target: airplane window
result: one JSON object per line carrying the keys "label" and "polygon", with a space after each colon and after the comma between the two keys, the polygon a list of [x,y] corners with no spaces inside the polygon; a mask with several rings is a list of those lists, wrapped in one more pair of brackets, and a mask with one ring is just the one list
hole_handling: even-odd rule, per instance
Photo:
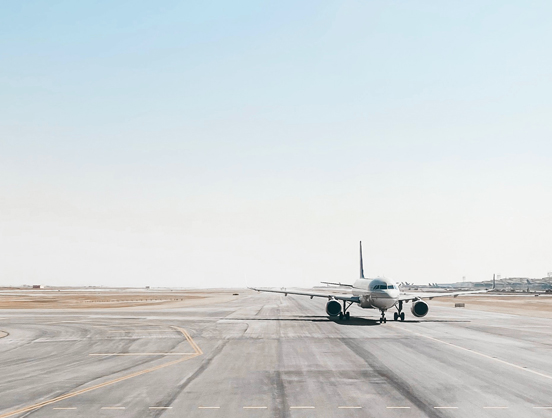
{"label": "airplane window", "polygon": [[381,289],[387,289],[387,285],[381,285]]}
{"label": "airplane window", "polygon": [[388,288],[389,289],[394,289],[394,286],[393,285],[389,285]]}
{"label": "airplane window", "polygon": [[380,285],[375,285],[373,288],[373,290],[377,290],[380,289]]}

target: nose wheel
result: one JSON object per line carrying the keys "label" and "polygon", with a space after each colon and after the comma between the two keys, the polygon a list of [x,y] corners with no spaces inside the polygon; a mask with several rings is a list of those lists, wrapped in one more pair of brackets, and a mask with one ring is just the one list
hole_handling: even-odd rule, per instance
{"label": "nose wheel", "polygon": [[382,323],[386,323],[387,321],[385,315],[385,310],[382,309],[381,311],[380,324]]}

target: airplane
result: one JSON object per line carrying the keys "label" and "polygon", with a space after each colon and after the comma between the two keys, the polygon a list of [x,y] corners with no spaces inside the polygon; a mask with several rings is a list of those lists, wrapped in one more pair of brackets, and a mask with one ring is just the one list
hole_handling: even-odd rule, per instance
{"label": "airplane", "polygon": [[[259,292],[266,292],[305,296],[327,298],[326,311],[330,318],[336,318],[350,320],[349,308],[355,303],[363,309],[377,309],[381,311],[380,323],[387,323],[386,310],[395,307],[394,320],[405,321],[405,316],[402,305],[412,301],[411,312],[416,317],[425,317],[429,310],[429,306],[423,299],[433,299],[434,297],[457,296],[470,294],[487,293],[488,289],[473,291],[438,293],[428,293],[428,292],[412,294],[401,293],[399,286],[391,279],[379,277],[373,279],[364,277],[362,245],[360,241],[360,278],[353,284],[348,284],[328,282],[321,283],[339,286],[351,291],[352,295],[314,293],[283,290],[276,290],[264,288],[249,288]],[[492,289],[495,288],[494,276]]]}

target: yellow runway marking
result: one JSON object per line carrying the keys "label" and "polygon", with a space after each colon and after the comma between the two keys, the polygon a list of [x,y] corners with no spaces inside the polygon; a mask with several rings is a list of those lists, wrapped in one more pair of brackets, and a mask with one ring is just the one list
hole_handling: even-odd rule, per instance
{"label": "yellow runway marking", "polygon": [[177,364],[191,359],[203,354],[201,350],[189,335],[186,330],[178,327],[171,327],[178,330],[179,330],[194,349],[195,353],[176,360],[172,361],[153,367],[146,369],[121,377],[99,384],[73,392],[68,393],[46,401],[24,407],[17,410],[0,415],[0,418],[5,418],[31,411],[83,394],[89,392],[115,384],[136,377]]}
{"label": "yellow runway marking", "polygon": [[470,349],[454,344],[432,337],[425,335],[403,328],[401,329],[412,334],[443,344],[483,357],[517,369],[543,377],[548,379],[552,379],[552,376],[523,367],[494,357],[489,355],[484,354],[474,350]]}
{"label": "yellow runway marking", "polygon": [[175,329],[176,329],[182,333],[185,337],[194,350],[198,355],[202,355],[203,353],[202,351],[193,340],[185,329],[179,327],[173,326],[171,327]]}

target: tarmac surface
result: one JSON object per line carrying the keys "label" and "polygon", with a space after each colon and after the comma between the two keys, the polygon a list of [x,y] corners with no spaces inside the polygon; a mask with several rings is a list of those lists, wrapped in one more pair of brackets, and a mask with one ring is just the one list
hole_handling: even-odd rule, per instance
{"label": "tarmac surface", "polygon": [[71,418],[76,417],[255,417],[552,417],[552,319],[464,309],[431,304],[427,318],[415,319],[407,309],[405,322],[389,322],[379,325],[379,312],[351,307],[351,321],[333,322],[325,315],[325,300],[270,294],[260,294],[241,290],[240,295],[227,302],[177,308],[66,310],[0,310],[0,418],[15,417]]}

